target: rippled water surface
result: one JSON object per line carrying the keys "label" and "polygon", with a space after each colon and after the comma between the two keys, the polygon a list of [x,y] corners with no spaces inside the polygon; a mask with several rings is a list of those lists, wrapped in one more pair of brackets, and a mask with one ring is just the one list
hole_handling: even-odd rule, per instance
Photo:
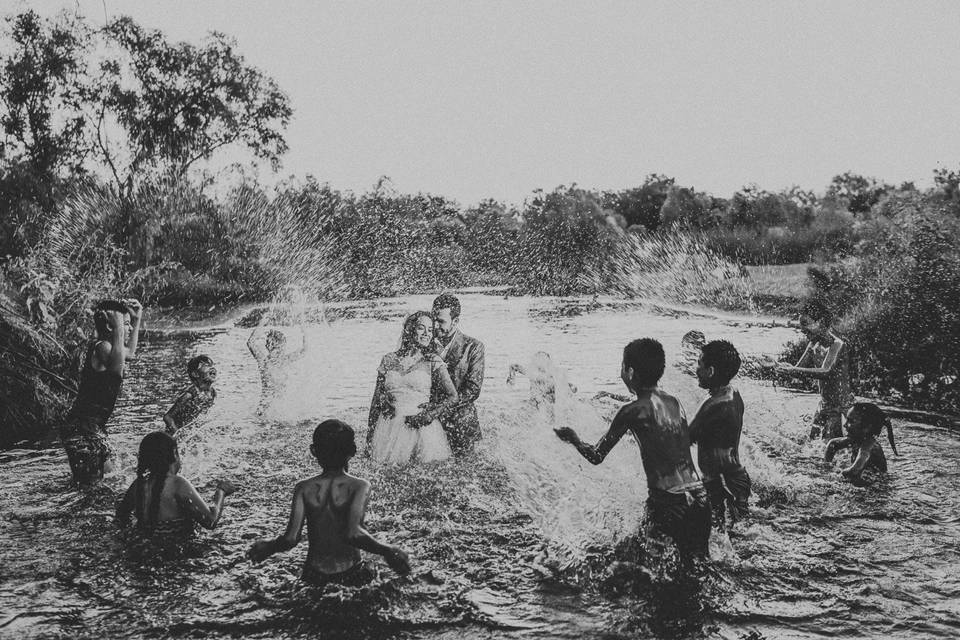
{"label": "rippled water surface", "polygon": [[[316,590],[297,582],[306,544],[254,567],[243,556],[251,541],[283,531],[294,481],[317,471],[306,449],[313,425],[334,415],[356,425],[360,441],[380,356],[397,346],[403,316],[431,304],[428,296],[331,306],[322,322],[315,308],[306,314],[307,356],[290,367],[288,387],[264,417],[256,417],[261,381],[245,344],[249,331],[227,320],[202,330],[151,332],[130,368],[110,430],[120,464],[102,490],[84,495],[69,488],[66,458],[60,450],[0,452],[0,636],[11,637],[438,637],[647,637],[806,638],[842,636],[928,638],[960,635],[960,580],[958,576],[960,439],[953,431],[897,422],[899,457],[891,456],[891,473],[863,489],[840,481],[833,466],[820,462],[822,449],[803,441],[817,398],[742,377],[738,382],[747,406],[743,450],[756,490],[754,515],[727,540],[714,540],[714,560],[699,590],[663,574],[630,585],[616,578],[618,561],[633,559],[630,540],[640,520],[645,492],[637,447],[626,438],[601,467],[592,467],[552,435],[557,421],[572,422],[586,439],[598,439],[616,405],[589,400],[599,390],[621,392],[619,364],[622,345],[647,334],[663,341],[670,361],[663,383],[693,413],[704,394],[679,364],[681,335],[691,329],[732,340],[747,358],[776,350],[795,336],[791,329],[771,323],[608,301],[463,295],[463,329],[487,344],[486,378],[479,406],[486,437],[474,458],[421,468],[383,468],[360,457],[350,468],[374,483],[366,524],[375,534],[410,551],[416,565],[412,577],[397,578],[382,564],[380,580],[362,590]],[[111,523],[114,500],[133,477],[136,446],[144,433],[162,427],[160,416],[185,382],[183,363],[198,352],[213,356],[219,370],[217,405],[180,438],[185,474],[210,498],[210,481],[227,476],[242,486],[229,500],[221,525],[174,554],[136,545]],[[537,349],[549,352],[578,389],[576,406],[562,416],[545,416],[528,403],[526,381],[504,384],[510,362],[526,362]],[[283,328],[295,348],[302,332],[296,321]]]}

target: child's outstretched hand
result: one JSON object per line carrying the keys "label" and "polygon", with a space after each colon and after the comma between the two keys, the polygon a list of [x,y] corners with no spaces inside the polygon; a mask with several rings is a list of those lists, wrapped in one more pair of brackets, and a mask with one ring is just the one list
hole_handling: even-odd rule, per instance
{"label": "child's outstretched hand", "polygon": [[246,555],[254,563],[258,563],[264,560],[272,554],[273,548],[273,541],[269,540],[258,540],[250,547]]}
{"label": "child's outstretched hand", "polygon": [[411,572],[411,568],[409,560],[409,555],[404,551],[398,547],[393,547],[384,557],[389,567],[394,571],[400,575],[405,575]]}
{"label": "child's outstretched hand", "polygon": [[223,491],[224,496],[228,496],[235,492],[236,492],[237,488],[235,484],[229,480],[222,479],[217,481],[216,485],[219,490]]}

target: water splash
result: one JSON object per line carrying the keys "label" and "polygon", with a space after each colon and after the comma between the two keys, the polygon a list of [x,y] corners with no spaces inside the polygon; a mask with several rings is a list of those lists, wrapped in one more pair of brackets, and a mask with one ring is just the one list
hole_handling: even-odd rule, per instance
{"label": "water splash", "polygon": [[613,250],[602,270],[589,267],[580,277],[592,290],[613,292],[622,295],[678,304],[697,304],[720,308],[746,309],[755,314],[751,284],[745,270],[739,265],[719,255],[694,234],[677,232],[669,235],[621,234],[613,245]]}

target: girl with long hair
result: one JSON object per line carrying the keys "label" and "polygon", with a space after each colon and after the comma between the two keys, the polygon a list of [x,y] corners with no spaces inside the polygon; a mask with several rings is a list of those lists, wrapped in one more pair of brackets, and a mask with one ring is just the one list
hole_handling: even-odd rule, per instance
{"label": "girl with long hair", "polygon": [[191,534],[196,523],[208,529],[214,528],[222,514],[225,497],[236,490],[235,486],[227,480],[218,481],[213,503],[209,505],[202,499],[189,480],[180,475],[181,462],[176,441],[172,436],[164,432],[156,431],[144,437],[139,446],[136,478],[131,484],[117,509],[117,521],[125,525],[134,514],[139,530],[154,535]]}

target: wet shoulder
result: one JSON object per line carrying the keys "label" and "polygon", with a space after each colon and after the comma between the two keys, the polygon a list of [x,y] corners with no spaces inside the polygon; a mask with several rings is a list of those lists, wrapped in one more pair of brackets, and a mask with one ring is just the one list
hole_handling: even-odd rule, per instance
{"label": "wet shoulder", "polygon": [[627,428],[634,428],[639,426],[653,415],[654,412],[653,405],[650,401],[649,397],[641,397],[622,406],[618,411],[614,419],[614,423],[626,423]]}

